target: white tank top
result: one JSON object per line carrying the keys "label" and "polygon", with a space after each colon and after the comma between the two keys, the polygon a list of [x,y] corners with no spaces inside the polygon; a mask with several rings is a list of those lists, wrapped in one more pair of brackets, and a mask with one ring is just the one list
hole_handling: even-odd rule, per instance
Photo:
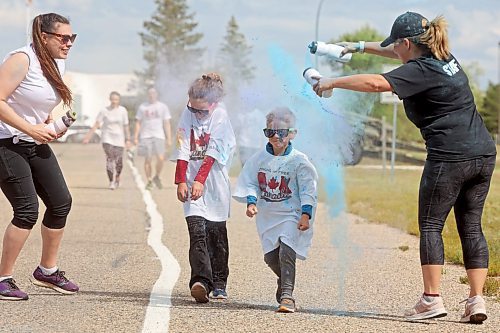
{"label": "white tank top", "polygon": [[[12,94],[8,97],[7,102],[12,109],[21,117],[31,124],[37,124],[44,123],[47,119],[50,113],[61,101],[59,94],[52,87],[43,74],[40,63],[31,45],[29,45],[11,52],[5,57],[4,62],[7,58],[16,53],[24,53],[28,55],[29,59],[29,67],[26,76]],[[0,138],[8,138],[16,136],[20,139],[27,141],[34,141],[32,138],[0,120]],[[64,74],[65,67],[65,63],[63,59],[55,59],[57,65],[61,76]]]}

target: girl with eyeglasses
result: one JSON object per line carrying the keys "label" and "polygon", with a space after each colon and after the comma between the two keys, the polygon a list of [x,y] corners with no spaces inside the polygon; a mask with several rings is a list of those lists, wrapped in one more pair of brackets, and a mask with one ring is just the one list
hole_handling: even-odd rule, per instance
{"label": "girl with eyeglasses", "polygon": [[278,277],[276,295],[276,300],[279,304],[278,312],[290,313],[295,311],[296,307],[293,295],[296,271],[296,258],[305,260],[312,240],[313,232],[312,224],[314,215],[313,210],[317,204],[317,172],[307,156],[293,147],[291,141],[295,136],[297,132],[295,128],[295,117],[290,109],[282,107],[273,110],[266,117],[267,127],[262,131],[269,141],[263,150],[253,155],[245,164],[238,178],[233,197],[237,200],[247,203],[246,215],[251,218],[256,215],[257,230],[259,234],[264,254],[264,261]]}
{"label": "girl with eyeglasses", "polygon": [[34,18],[32,28],[32,43],[9,53],[0,67],[0,187],[12,206],[14,215],[5,231],[0,266],[0,300],[28,300],[28,295],[18,288],[13,276],[15,262],[38,218],[38,195],[46,206],[41,228],[42,240],[42,252],[40,261],[31,278],[34,285],[50,288],[64,294],[75,294],[79,287],[65,277],[65,272],[58,269],[57,258],[67,217],[71,208],[72,199],[55,155],[47,143],[57,138],[57,134],[45,128],[46,124],[53,121],[51,111],[62,100],[65,107],[71,108],[72,99],[71,92],[62,79],[65,68],[65,61],[76,37],[73,33],[68,19],[55,13],[41,14]]}
{"label": "girl with eyeglasses", "polygon": [[226,222],[229,216],[231,193],[228,173],[236,143],[234,133],[222,100],[224,93],[222,81],[217,73],[209,73],[195,80],[189,88],[187,105],[180,118],[177,130],[177,140],[175,184],[177,184],[177,197],[183,203],[190,239],[189,258],[191,269],[191,277],[189,285],[193,298],[199,303],[208,303],[210,292],[213,298],[227,299],[226,286],[229,272],[228,263],[229,253]]}

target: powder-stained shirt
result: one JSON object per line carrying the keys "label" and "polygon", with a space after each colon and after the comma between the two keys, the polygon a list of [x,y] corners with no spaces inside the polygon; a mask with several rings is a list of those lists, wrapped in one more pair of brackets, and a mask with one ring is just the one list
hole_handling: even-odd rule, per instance
{"label": "powder-stained shirt", "polygon": [[428,160],[449,161],[462,161],[496,154],[495,144],[487,130],[480,115],[477,111],[467,77],[459,63],[454,57],[450,56],[445,62],[432,57],[422,57],[412,60],[388,73],[382,74],[390,84],[393,90],[403,101],[407,117],[419,128],[426,143]]}
{"label": "powder-stained shirt", "polygon": [[125,134],[124,130],[125,126],[129,124],[128,115],[126,108],[122,106],[118,106],[117,108],[111,109],[107,107],[100,111],[98,115],[96,120],[99,124],[101,129],[101,143],[107,143],[114,146],[123,147],[125,146]]}
{"label": "powder-stained shirt", "polygon": [[317,204],[317,173],[313,165],[306,155],[293,148],[289,154],[276,156],[265,150],[252,156],[245,164],[238,178],[233,195],[236,200],[246,202],[247,196],[253,196],[257,198],[258,213],[256,217],[257,230],[259,235],[264,253],[268,253],[277,248],[280,240],[289,246],[296,252],[299,259],[305,259],[312,241],[314,213],[310,220],[310,228],[305,231],[298,230],[298,223],[301,217],[303,205],[310,205],[315,208]]}
{"label": "powder-stained shirt", "polygon": [[158,101],[154,103],[145,102],[140,105],[137,111],[135,118],[141,122],[140,133],[140,139],[150,138],[154,138],[165,139],[164,121],[171,119],[171,115],[168,106]]}
{"label": "powder-stained shirt", "polygon": [[181,160],[188,161],[188,166],[186,176],[189,192],[205,156],[210,156],[215,159],[204,185],[203,195],[198,199],[193,201],[189,198],[183,205],[185,216],[201,216],[210,221],[215,222],[225,221],[229,218],[231,197],[230,182],[228,173],[236,143],[234,132],[223,103],[219,103],[217,107],[205,118],[200,120],[186,108],[182,113],[177,130],[176,142],[177,148],[175,160]]}
{"label": "powder-stained shirt", "polygon": [[[4,60],[16,53],[25,53],[29,59],[29,64],[28,71],[25,77],[11,95],[7,98],[7,103],[18,115],[32,125],[44,123],[48,118],[50,113],[61,101],[60,96],[47,80],[43,73],[40,63],[31,45],[29,45],[11,52]],[[33,142],[34,139],[11,126],[5,123],[0,121],[0,138],[8,138],[16,136],[20,139]],[[64,73],[65,69],[65,63],[63,59],[54,59],[56,63],[61,77]]]}

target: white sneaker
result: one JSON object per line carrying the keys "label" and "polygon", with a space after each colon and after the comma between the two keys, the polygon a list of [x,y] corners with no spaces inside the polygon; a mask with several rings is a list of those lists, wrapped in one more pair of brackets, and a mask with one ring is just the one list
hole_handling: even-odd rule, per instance
{"label": "white sneaker", "polygon": [[466,301],[464,314],[463,314],[459,322],[476,324],[480,324],[487,319],[485,303],[484,299],[480,295],[476,295],[463,301],[464,302]]}
{"label": "white sneaker", "polygon": [[420,299],[414,307],[404,312],[407,320],[418,320],[425,319],[438,318],[443,317],[447,315],[443,302],[442,298],[439,296],[435,297],[422,295]]}
{"label": "white sneaker", "polygon": [[111,181],[108,188],[111,190],[115,190],[116,189],[116,185],[114,181]]}

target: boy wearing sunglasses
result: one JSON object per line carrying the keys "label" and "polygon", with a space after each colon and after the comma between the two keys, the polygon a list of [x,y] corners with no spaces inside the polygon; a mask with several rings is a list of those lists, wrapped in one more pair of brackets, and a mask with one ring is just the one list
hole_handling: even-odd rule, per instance
{"label": "boy wearing sunglasses", "polygon": [[287,313],[294,312],[296,308],[293,293],[295,281],[296,259],[305,259],[312,240],[313,230],[312,226],[313,210],[317,203],[317,173],[314,167],[305,154],[293,148],[291,141],[295,136],[297,132],[295,128],[295,116],[288,108],[283,107],[272,110],[266,117],[267,126],[263,132],[269,141],[264,150],[252,156],[245,164],[239,176],[233,196],[237,200],[247,203],[246,215],[251,218],[256,215],[257,230],[259,234],[264,254],[264,261],[278,277],[277,284],[276,299],[279,304],[277,311]]}

